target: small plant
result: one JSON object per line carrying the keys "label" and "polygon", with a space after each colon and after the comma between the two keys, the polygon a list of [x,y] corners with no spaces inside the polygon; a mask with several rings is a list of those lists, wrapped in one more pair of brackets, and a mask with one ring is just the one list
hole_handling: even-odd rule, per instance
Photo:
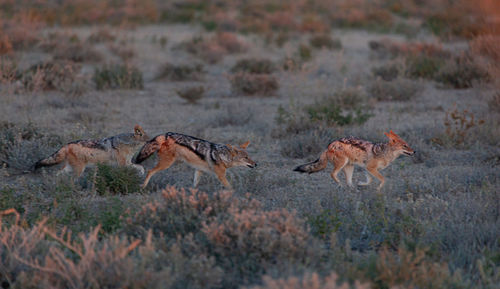
{"label": "small plant", "polygon": [[441,58],[436,57],[428,56],[424,54],[421,54],[416,56],[411,56],[406,59],[407,71],[407,76],[414,78],[420,78],[433,79],[442,66],[444,65],[445,61]]}
{"label": "small plant", "polygon": [[72,62],[62,61],[50,61],[33,65],[18,76],[23,84],[25,90],[30,91],[57,90],[65,92],[71,92],[75,85],[81,84],[77,75],[81,67]]}
{"label": "small plant", "polygon": [[140,180],[137,174],[137,170],[133,168],[121,166],[121,167],[104,164],[97,164],[97,172],[95,180],[95,188],[98,193],[102,195],[110,193],[111,194],[125,194],[137,192],[140,190]]}
{"label": "small plant", "polygon": [[98,90],[113,89],[143,89],[143,79],[141,71],[135,67],[128,65],[107,65],[102,68],[94,70],[93,80]]}
{"label": "small plant", "polygon": [[372,72],[374,76],[379,77],[386,81],[390,81],[397,78],[400,74],[401,73],[401,69],[399,65],[392,63],[390,64],[381,66],[373,68]]}
{"label": "small plant", "polygon": [[92,47],[85,43],[77,42],[64,42],[56,44],[55,49],[50,51],[54,53],[54,59],[68,60],[75,62],[97,62],[102,59],[102,55]]}
{"label": "small plant", "polygon": [[488,106],[490,110],[495,111],[499,113],[500,113],[500,93],[495,93],[497,94],[493,95],[488,103]]}
{"label": "small plant", "polygon": [[279,84],[277,79],[273,75],[265,74],[257,74],[240,72],[233,75],[229,76],[229,78],[233,92],[238,94],[251,95],[256,95],[269,96],[275,94],[279,88]]}
{"label": "small plant", "polygon": [[196,87],[191,87],[180,90],[175,91],[178,95],[178,96],[187,101],[187,103],[192,104],[196,104],[199,100],[203,98],[205,90],[206,89],[202,86],[194,86]]}
{"label": "small plant", "polygon": [[458,145],[463,144],[466,139],[469,130],[477,126],[484,124],[484,120],[475,121],[475,115],[471,112],[467,110],[459,111],[456,107],[451,111],[447,111],[445,115],[444,126],[445,124],[446,129],[445,131],[446,135]]}
{"label": "small plant", "polygon": [[92,33],[87,39],[88,42],[93,43],[111,42],[115,41],[116,37],[107,29],[104,29],[102,28]]}
{"label": "small plant", "polygon": [[301,61],[308,61],[312,59],[312,51],[310,47],[310,46],[304,44],[300,44],[298,48],[297,55]]}
{"label": "small plant", "polygon": [[276,67],[272,61],[267,59],[262,59],[248,58],[240,60],[232,67],[231,72],[234,73],[239,72],[243,72],[259,74],[269,74],[275,71]]}
{"label": "small plant", "polygon": [[324,239],[329,238],[330,234],[334,233],[338,231],[342,223],[337,215],[332,209],[327,209],[322,211],[318,214],[313,216],[308,216],[308,223],[311,225],[312,233]]}
{"label": "small plant", "polygon": [[461,111],[454,107],[453,110],[446,111],[444,120],[445,130],[445,136],[433,138],[432,141],[438,144],[443,145],[450,145],[458,147],[464,145],[469,135],[470,130],[480,125],[484,124],[485,121],[481,119],[476,121],[474,113],[473,113],[468,110],[463,110]]}
{"label": "small plant", "polygon": [[416,96],[421,89],[419,85],[413,81],[408,79],[402,78],[398,78],[392,81],[387,81],[380,79],[375,80],[369,88],[370,94],[380,101],[406,101],[410,100]]}
{"label": "small plant", "polygon": [[309,42],[311,46],[318,49],[324,48],[331,49],[329,50],[335,49],[337,50],[342,48],[342,44],[340,40],[338,39],[334,39],[328,34],[317,34],[310,38]]}
{"label": "small plant", "polygon": [[165,63],[162,67],[156,79],[166,79],[174,81],[200,80],[204,74],[203,65],[199,64],[192,65],[176,65],[169,63]]}
{"label": "small plant", "polygon": [[454,88],[461,89],[472,87],[474,82],[483,81],[487,81],[491,79],[487,71],[473,61],[472,57],[465,55],[461,56],[455,57],[447,61],[444,65],[439,71],[435,77],[436,80]]}

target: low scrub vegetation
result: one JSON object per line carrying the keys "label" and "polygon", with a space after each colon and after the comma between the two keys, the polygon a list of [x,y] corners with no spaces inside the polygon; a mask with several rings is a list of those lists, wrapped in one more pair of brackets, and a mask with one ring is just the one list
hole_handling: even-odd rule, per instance
{"label": "low scrub vegetation", "polygon": [[191,65],[177,65],[170,63],[165,63],[161,68],[157,76],[157,79],[165,79],[173,81],[186,81],[197,80],[201,80],[204,74],[204,70],[203,65],[199,64]]}
{"label": "low scrub vegetation", "polygon": [[277,78],[270,74],[259,74],[239,72],[229,76],[230,81],[232,90],[235,94],[251,95],[270,96],[275,95],[279,88],[279,84]]}
{"label": "low scrub vegetation", "polygon": [[474,61],[473,58],[468,55],[463,55],[454,57],[447,61],[440,69],[435,78],[438,81],[448,86],[459,89],[470,88],[474,83],[483,82],[487,82],[491,79],[489,73],[481,66]]}
{"label": "low scrub vegetation", "polygon": [[105,164],[98,164],[94,182],[96,192],[102,195],[105,194],[125,194],[138,192],[140,189],[140,184],[141,182],[138,176],[138,172],[135,168],[127,167],[123,167],[113,166]]}
{"label": "low scrub vegetation", "polygon": [[310,45],[315,48],[319,49],[323,48],[332,49],[340,49],[342,48],[342,44],[340,40],[332,38],[329,34],[319,34],[312,36],[309,41]]}
{"label": "low scrub vegetation", "polygon": [[120,64],[111,64],[95,70],[92,79],[95,85],[97,90],[114,89],[141,89],[144,87],[142,74],[140,70],[133,66]]}
{"label": "low scrub vegetation", "polygon": [[268,59],[245,58],[247,59],[242,59],[237,62],[231,69],[232,73],[242,72],[258,74],[270,74],[276,71],[276,67],[272,61]]}
{"label": "low scrub vegetation", "polygon": [[382,79],[378,79],[373,82],[369,88],[369,93],[376,99],[380,101],[406,101],[414,99],[418,94],[421,90],[420,84],[412,80],[407,79],[403,78],[398,78],[391,81],[386,81]]}
{"label": "low scrub vegetation", "polygon": [[195,104],[204,97],[205,90],[205,86],[194,86],[192,87],[188,87],[181,90],[177,90],[176,92],[178,96],[187,101],[187,103],[191,104]]}

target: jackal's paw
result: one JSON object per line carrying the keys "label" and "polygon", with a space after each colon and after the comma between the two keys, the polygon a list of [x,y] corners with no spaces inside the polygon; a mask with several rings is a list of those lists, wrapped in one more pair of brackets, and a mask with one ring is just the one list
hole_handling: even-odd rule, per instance
{"label": "jackal's paw", "polygon": [[135,167],[139,173],[140,175],[144,175],[145,173],[144,167],[137,165]]}
{"label": "jackal's paw", "polygon": [[361,186],[367,186],[371,183],[367,182],[358,182],[358,185]]}

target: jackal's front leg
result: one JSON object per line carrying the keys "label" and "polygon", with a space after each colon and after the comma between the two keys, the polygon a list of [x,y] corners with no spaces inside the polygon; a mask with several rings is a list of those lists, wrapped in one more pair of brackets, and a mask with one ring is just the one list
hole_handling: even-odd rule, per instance
{"label": "jackal's front leg", "polygon": [[231,190],[232,188],[227,179],[225,173],[226,175],[226,168],[218,166],[214,167],[215,173],[219,180],[227,189]]}
{"label": "jackal's front leg", "polygon": [[376,167],[367,167],[367,171],[372,175],[377,178],[380,182],[379,186],[378,186],[377,190],[381,190],[385,182],[385,179],[380,173],[377,169]]}
{"label": "jackal's front leg", "polygon": [[195,189],[198,185],[202,172],[199,170],[195,170],[193,182],[193,186]]}

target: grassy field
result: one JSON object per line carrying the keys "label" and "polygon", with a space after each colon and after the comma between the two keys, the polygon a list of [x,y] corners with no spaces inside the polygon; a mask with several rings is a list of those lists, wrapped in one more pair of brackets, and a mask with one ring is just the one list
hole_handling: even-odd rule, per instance
{"label": "grassy field", "polygon": [[[423,1],[404,0],[370,1],[215,1],[90,1],[66,0],[61,6],[52,1],[0,1],[0,287],[10,288],[500,288],[500,61],[499,12],[493,1]],[[203,175],[197,190],[191,188],[194,170],[181,162],[155,175],[146,189],[138,187],[145,178],[132,169],[105,165],[87,169],[80,179],[55,174],[59,167],[30,171],[31,165],[70,141],[132,132],[135,124],[140,124],[150,137],[170,131],[191,135],[218,143],[238,145],[250,140],[248,151],[258,168],[229,168],[227,177],[235,190],[226,192],[215,176]],[[309,176],[293,172],[293,167],[316,159],[332,140],[351,135],[375,142],[386,141],[383,132],[394,130],[418,152],[412,157],[402,156],[382,172],[387,182],[379,193],[377,184],[351,189],[333,182],[327,170]],[[364,179],[362,169],[355,169],[354,183]],[[155,165],[156,157],[144,162],[148,170]]]}

